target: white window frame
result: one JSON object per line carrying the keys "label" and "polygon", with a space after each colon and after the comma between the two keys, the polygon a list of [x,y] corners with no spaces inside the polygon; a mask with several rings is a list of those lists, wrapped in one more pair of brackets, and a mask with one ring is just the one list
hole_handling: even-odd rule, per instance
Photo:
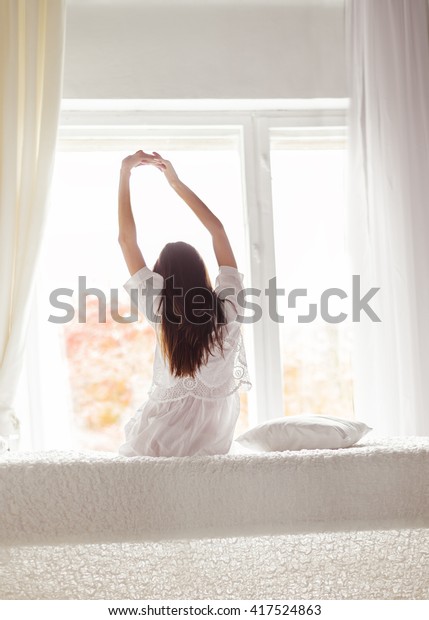
{"label": "white window frame", "polygon": [[[122,137],[129,146],[136,142],[139,134],[167,137],[172,134],[176,137],[182,133],[189,136],[193,131],[200,137],[203,129],[208,141],[215,140],[217,135],[239,135],[242,166],[242,177],[247,264],[246,268],[247,284],[263,291],[276,273],[271,186],[270,151],[270,132],[276,132],[287,140],[301,140],[307,137],[333,138],[345,136],[348,100],[330,100],[223,102],[189,102],[119,101],[64,100],[59,127],[58,142],[60,149],[71,148],[97,140],[112,138],[116,142]],[[252,426],[282,415],[282,379],[279,326],[268,318],[268,300],[264,294],[260,296],[264,318],[253,325],[253,350],[248,351],[249,369],[255,385],[249,395],[249,425]],[[31,420],[41,413],[30,411]],[[36,443],[40,446],[43,442],[39,439]]]}

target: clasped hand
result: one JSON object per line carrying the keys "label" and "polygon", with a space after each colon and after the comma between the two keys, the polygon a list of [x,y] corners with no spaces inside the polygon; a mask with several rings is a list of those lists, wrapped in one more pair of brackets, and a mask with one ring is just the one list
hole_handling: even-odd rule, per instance
{"label": "clasped hand", "polygon": [[151,154],[146,153],[142,150],[140,150],[135,153],[124,158],[122,162],[122,169],[129,171],[133,168],[144,165],[152,165],[154,166],[164,173],[169,183],[172,184],[178,181],[178,177],[170,161],[167,160],[161,157],[160,153],[154,152]]}

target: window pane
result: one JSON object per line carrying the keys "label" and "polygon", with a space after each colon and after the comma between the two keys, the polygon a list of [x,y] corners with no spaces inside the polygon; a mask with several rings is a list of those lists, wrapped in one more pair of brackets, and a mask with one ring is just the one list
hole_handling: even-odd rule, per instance
{"label": "window pane", "polygon": [[[350,355],[351,349],[351,330],[349,321],[333,324],[320,319],[320,296],[326,288],[339,288],[350,294],[351,280],[344,244],[344,183],[345,149],[312,146],[308,148],[278,148],[273,141],[271,155],[277,286],[286,290],[286,296],[278,298],[278,313],[286,319],[280,326],[282,365],[284,415],[292,415],[306,412],[321,413],[348,418],[353,418],[353,399]],[[348,300],[331,297],[328,308],[331,316],[344,312],[348,314]],[[296,309],[287,308],[287,294],[294,289],[307,289],[308,297],[298,298]],[[298,315],[308,315],[310,302],[317,304],[317,319],[308,323],[298,323]]]}
{"label": "window pane", "polygon": [[[70,445],[76,449],[116,450],[123,440],[122,427],[145,399],[151,381],[153,353],[155,344],[153,329],[142,319],[137,322],[122,324],[112,319],[110,309],[112,290],[117,290],[119,297],[119,314],[124,317],[130,313],[129,299],[122,286],[129,276],[117,242],[117,187],[120,162],[127,153],[116,150],[98,151],[61,152],[57,155],[50,217],[48,223],[40,269],[41,317],[39,323],[40,341],[56,339],[58,346],[47,351],[39,350],[41,382],[49,385],[52,366],[63,365],[68,376],[73,435]],[[162,247],[169,241],[184,240],[195,246],[205,260],[214,284],[217,268],[210,237],[194,215],[169,186],[159,171],[149,166],[134,170],[132,177],[132,199],[141,248],[148,265],[152,268]],[[172,160],[179,174],[222,220],[230,236],[240,269],[244,272],[245,254],[240,158],[237,149],[199,150],[162,152],[162,155]],[[66,312],[49,304],[50,292],[60,288],[73,289],[73,296],[58,298],[74,309],[74,319],[61,325],[46,321],[48,315],[63,316]],[[78,322],[78,276],[85,276],[86,289],[97,288],[99,297],[107,299],[106,317],[101,315],[98,297],[88,294],[86,301],[86,322]],[[242,412],[237,431],[246,426],[247,400],[244,396],[242,403]],[[64,403],[59,411],[49,407],[46,416],[61,416],[68,407]],[[64,398],[64,389],[51,385],[51,394],[58,390],[58,403]]]}

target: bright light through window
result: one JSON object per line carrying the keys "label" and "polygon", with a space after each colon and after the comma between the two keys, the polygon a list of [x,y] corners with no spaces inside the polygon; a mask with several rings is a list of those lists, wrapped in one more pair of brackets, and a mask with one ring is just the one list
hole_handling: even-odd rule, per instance
{"label": "bright light through window", "polygon": [[[347,418],[353,418],[353,405],[351,363],[351,335],[350,322],[331,324],[320,319],[320,295],[326,288],[341,288],[346,292],[351,292],[351,278],[344,245],[344,181],[345,149],[324,147],[294,148],[281,148],[273,141],[271,157],[277,284],[288,292],[294,289],[308,289],[308,298],[301,298],[296,310],[287,309],[286,296],[278,299],[279,314],[285,316],[285,322],[280,325],[284,414],[291,415],[307,412],[322,413]],[[298,323],[297,314],[308,314],[310,302],[318,305],[318,318],[312,323]],[[348,311],[347,300],[331,298],[329,309],[331,316]]]}
{"label": "bright light through window", "polygon": [[[123,441],[123,426],[145,400],[151,381],[155,336],[144,319],[129,324],[113,321],[110,312],[111,290],[119,294],[119,315],[128,316],[131,303],[122,286],[129,277],[118,243],[117,200],[119,170],[123,157],[144,145],[146,152],[156,150],[172,161],[179,175],[222,220],[230,238],[240,270],[245,274],[245,286],[262,290],[269,286],[262,278],[276,274],[279,289],[307,289],[307,297],[299,298],[296,309],[288,308],[287,296],[277,296],[277,312],[286,319],[277,330],[265,313],[257,325],[242,325],[253,390],[243,394],[236,436],[251,425],[279,416],[281,389],[284,415],[314,412],[353,418],[353,379],[351,365],[351,321],[331,324],[320,318],[320,296],[329,287],[351,292],[351,281],[344,236],[345,197],[344,193],[345,151],[342,115],[329,126],[316,110],[309,125],[308,114],[279,118],[246,116],[245,122],[225,112],[225,118],[195,117],[195,124],[150,122],[144,127],[136,125],[133,113],[118,126],[116,114],[101,125],[97,119],[64,125],[61,131],[61,148],[57,154],[50,212],[46,229],[31,320],[26,370],[21,381],[19,409],[22,421],[22,449],[89,449],[115,451]],[[166,242],[181,240],[191,243],[202,254],[213,282],[218,272],[210,236],[157,169],[146,166],[132,172],[131,193],[139,240],[147,266],[152,267]],[[93,294],[86,297],[87,322],[78,322],[78,276],[86,277],[86,289],[97,288],[107,301],[106,322],[99,322],[99,302]],[[76,314],[65,325],[48,322],[48,316],[64,317],[65,308],[53,308],[48,298],[55,289],[64,289],[58,299]],[[330,298],[329,314],[350,313],[348,300]],[[310,304],[317,304],[317,320],[300,324],[296,317],[308,313]],[[271,189],[265,155],[267,138],[270,142]],[[272,225],[267,221],[272,196]],[[276,338],[280,335],[280,359]],[[274,246],[276,252],[260,251]],[[246,298],[254,303],[259,297]]]}

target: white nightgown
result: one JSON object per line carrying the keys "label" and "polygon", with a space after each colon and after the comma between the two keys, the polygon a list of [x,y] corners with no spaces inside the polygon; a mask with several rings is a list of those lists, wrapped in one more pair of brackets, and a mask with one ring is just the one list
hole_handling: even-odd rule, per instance
{"label": "white nightgown", "polygon": [[163,277],[145,267],[132,276],[124,286],[130,296],[132,290],[138,290],[138,308],[154,328],[157,335],[152,384],[147,401],[141,406],[134,417],[129,420],[124,429],[126,441],[119,447],[119,454],[126,456],[182,456],[224,454],[229,451],[240,408],[239,389],[248,390],[251,386],[248,376],[245,352],[239,323],[236,319],[238,311],[237,294],[243,287],[243,276],[235,268],[222,266],[219,270],[215,285],[215,292],[230,289],[224,305],[227,320],[222,354],[218,348],[209,357],[207,364],[201,367],[194,378],[188,377],[177,378],[172,376],[160,350],[158,339],[160,324],[156,321],[160,297],[156,297],[152,300],[146,294],[151,277],[154,292],[163,288]]}

